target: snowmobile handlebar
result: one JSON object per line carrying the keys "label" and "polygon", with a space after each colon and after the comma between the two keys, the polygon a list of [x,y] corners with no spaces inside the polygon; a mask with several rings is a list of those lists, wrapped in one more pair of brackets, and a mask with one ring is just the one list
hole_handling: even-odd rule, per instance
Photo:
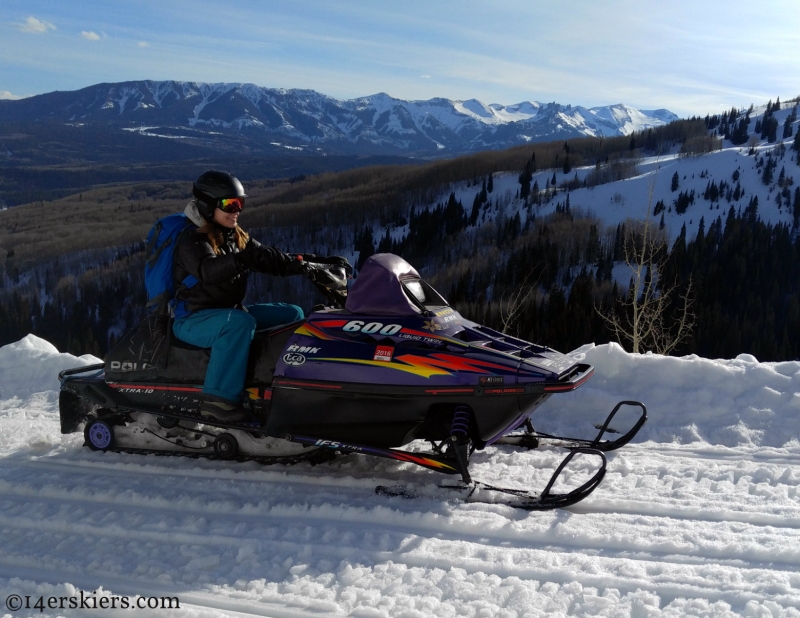
{"label": "snowmobile handlebar", "polygon": [[337,308],[343,308],[347,297],[348,279],[348,275],[344,266],[304,261],[303,264],[303,274],[307,278],[318,288],[332,305]]}
{"label": "snowmobile handlebar", "polygon": [[63,381],[64,377],[78,374],[87,373],[91,371],[97,371],[101,370],[105,368],[105,363],[99,363],[66,370],[62,370],[58,375],[59,382]]}

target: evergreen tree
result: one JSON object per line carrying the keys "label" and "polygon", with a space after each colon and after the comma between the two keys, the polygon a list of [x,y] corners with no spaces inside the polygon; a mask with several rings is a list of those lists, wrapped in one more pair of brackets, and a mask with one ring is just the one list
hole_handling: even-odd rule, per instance
{"label": "evergreen tree", "polygon": [[679,175],[677,171],[675,171],[672,177],[671,182],[671,191],[674,192],[679,188]]}
{"label": "evergreen tree", "polygon": [[490,195],[492,192],[494,187],[493,178],[493,173],[490,173],[488,177],[487,186],[487,191]]}
{"label": "evergreen tree", "polygon": [[764,167],[762,175],[762,180],[763,184],[768,185],[772,184],[773,178],[773,171],[776,164],[771,157],[769,157]]}
{"label": "evergreen tree", "polygon": [[475,226],[477,222],[479,216],[481,203],[481,196],[480,192],[477,192],[471,210],[469,221],[469,226]]}
{"label": "evergreen tree", "polygon": [[762,128],[761,135],[762,139],[766,139],[770,143],[775,143],[777,140],[778,121],[775,117],[771,115],[767,117],[765,113],[765,117],[762,123]]}
{"label": "evergreen tree", "polygon": [[794,226],[797,227],[800,225],[800,187],[797,187],[794,194],[793,209]]}
{"label": "evergreen tree", "polygon": [[531,182],[533,174],[533,169],[535,165],[532,158],[526,165],[524,169],[521,173],[518,178],[520,185],[520,199],[526,200],[530,194],[531,190]]}
{"label": "evergreen tree", "polygon": [[451,192],[443,213],[445,235],[450,236],[455,234],[465,227],[467,220],[462,203],[456,200],[454,192]]}
{"label": "evergreen tree", "polygon": [[749,121],[750,123],[749,115],[747,115],[740,119],[730,137],[731,142],[735,145],[741,145],[746,143],[749,138]]}
{"label": "evergreen tree", "polygon": [[366,225],[360,235],[356,237],[355,242],[354,249],[360,253],[355,268],[360,269],[366,259],[375,253],[375,248],[371,226]]}
{"label": "evergreen tree", "polygon": [[785,123],[784,123],[782,139],[786,139],[792,136],[792,119],[791,115],[787,117]]}

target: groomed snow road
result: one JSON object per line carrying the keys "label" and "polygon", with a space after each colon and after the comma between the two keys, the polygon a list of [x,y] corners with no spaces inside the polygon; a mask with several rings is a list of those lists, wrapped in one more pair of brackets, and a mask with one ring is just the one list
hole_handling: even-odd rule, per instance
{"label": "groomed snow road", "polygon": [[[576,350],[598,369],[593,381],[576,393],[552,398],[539,416],[542,429],[556,431],[578,425],[588,409],[597,410],[593,422],[609,410],[611,400],[640,399],[649,405],[650,419],[640,440],[609,456],[607,478],[590,498],[566,510],[530,513],[502,506],[429,499],[408,500],[375,495],[374,486],[402,482],[434,484],[441,476],[407,465],[348,455],[320,465],[271,466],[194,459],[90,452],[79,435],[60,435],[53,379],[35,389],[34,361],[57,356],[48,344],[31,337],[0,350],[0,599],[79,596],[178,597],[181,609],[9,611],[8,616],[357,616],[361,617],[498,616],[800,616],[800,445],[797,440],[800,363],[766,364],[745,356],[731,362],[629,355],[614,345]],[[503,485],[540,487],[564,453],[554,450],[521,452],[503,446],[474,454],[474,477]],[[59,356],[66,365],[88,362]]]}

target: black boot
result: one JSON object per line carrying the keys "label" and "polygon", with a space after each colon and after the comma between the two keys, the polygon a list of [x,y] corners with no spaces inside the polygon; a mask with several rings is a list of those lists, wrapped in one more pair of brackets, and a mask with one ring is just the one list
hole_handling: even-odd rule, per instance
{"label": "black boot", "polygon": [[254,419],[252,415],[249,411],[239,407],[235,404],[219,400],[206,400],[201,403],[200,409],[200,413],[202,417],[208,420],[214,420],[226,423],[241,423],[253,421]]}

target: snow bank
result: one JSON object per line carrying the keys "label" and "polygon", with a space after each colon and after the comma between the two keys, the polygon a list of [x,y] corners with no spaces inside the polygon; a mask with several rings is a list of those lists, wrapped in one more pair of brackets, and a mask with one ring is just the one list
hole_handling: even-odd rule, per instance
{"label": "snow bank", "polygon": [[783,446],[800,438],[800,362],[759,363],[753,356],[743,354],[732,360],[710,360],[693,355],[679,358],[647,354],[630,354],[614,343],[597,346],[590,344],[573,351],[570,355],[595,366],[595,376],[585,385],[573,393],[553,396],[534,416],[535,425],[546,431],[567,430],[586,425],[587,418],[596,422],[620,400],[638,400],[647,405],[649,420],[636,439],[663,442],[692,442],[700,440],[721,445]]}
{"label": "snow bank", "polygon": [[[595,376],[585,385],[573,393],[555,395],[535,413],[533,420],[539,430],[574,434],[577,429],[589,437],[593,431],[591,423],[599,422],[619,400],[637,400],[647,405],[649,420],[636,440],[685,443],[700,441],[727,446],[745,445],[779,447],[800,439],[800,362],[761,363],[748,354],[732,360],[711,360],[692,355],[680,358],[646,354],[628,354],[618,344],[588,345],[571,352],[572,357],[595,366]],[[57,376],[60,370],[103,362],[90,354],[79,357],[59,352],[52,344],[31,334],[19,341],[0,348],[0,401],[16,397],[24,399],[38,393],[57,391],[59,387]]]}
{"label": "snow bank", "polygon": [[55,346],[43,339],[30,334],[19,341],[0,348],[0,401],[15,397],[26,398],[38,392],[59,390],[58,373],[65,369],[104,362],[90,354],[78,357],[65,353],[60,353]]}

